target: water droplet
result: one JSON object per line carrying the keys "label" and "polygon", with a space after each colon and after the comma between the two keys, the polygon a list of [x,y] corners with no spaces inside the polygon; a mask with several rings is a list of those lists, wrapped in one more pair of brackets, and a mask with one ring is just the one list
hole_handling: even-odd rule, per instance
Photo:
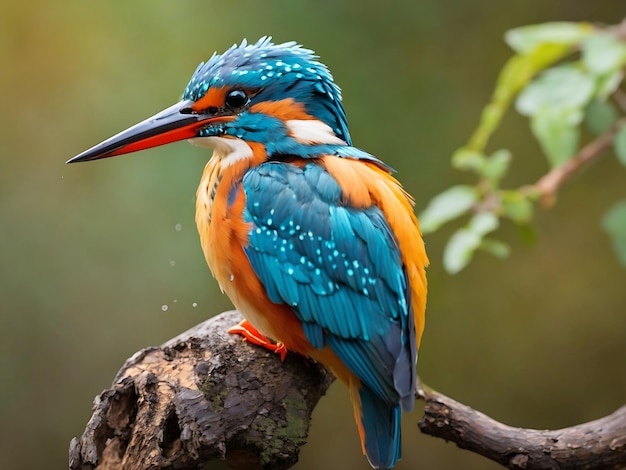
{"label": "water droplet", "polygon": [[175,266],[176,263],[175,260],[171,260],[169,263],[171,267]]}
{"label": "water droplet", "polygon": [[230,281],[233,282],[235,278],[235,277],[232,273],[229,278]]}
{"label": "water droplet", "polygon": [[193,308],[196,308],[198,304],[195,302],[193,302],[192,305]]}
{"label": "water droplet", "polygon": [[175,226],[175,230],[177,231],[181,231],[182,229],[182,224],[176,224]]}
{"label": "water droplet", "polygon": [[173,303],[177,303],[178,301],[179,300],[175,299],[174,298]]}
{"label": "water droplet", "polygon": [[169,307],[167,306],[169,305],[165,305],[165,304],[161,306],[161,310],[165,312],[166,311],[167,311]]}

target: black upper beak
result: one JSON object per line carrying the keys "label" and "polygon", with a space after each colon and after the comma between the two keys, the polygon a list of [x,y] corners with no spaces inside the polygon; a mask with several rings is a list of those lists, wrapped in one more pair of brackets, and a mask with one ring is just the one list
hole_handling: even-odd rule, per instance
{"label": "black upper beak", "polygon": [[88,161],[120,155],[162,145],[173,142],[192,138],[197,136],[198,130],[212,121],[219,119],[214,116],[195,113],[192,110],[193,101],[182,101],[135,125],[102,142],[67,161],[69,163]]}

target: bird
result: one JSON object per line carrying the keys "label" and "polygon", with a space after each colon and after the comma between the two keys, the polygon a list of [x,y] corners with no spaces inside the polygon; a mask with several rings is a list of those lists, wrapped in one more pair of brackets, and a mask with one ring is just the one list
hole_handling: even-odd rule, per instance
{"label": "bird", "polygon": [[229,330],[284,356],[290,350],[325,365],[349,390],[363,452],[373,468],[391,469],[401,457],[401,415],[414,406],[417,352],[423,332],[427,290],[426,269],[428,261],[412,198],[395,177],[395,171],[380,159],[352,145],[340,89],[318,55],[295,42],[275,43],[269,35],[249,44],[246,40],[198,65],[179,102],[70,159],[68,163],[90,161],[121,155],[183,140],[212,150],[196,193],[196,222],[203,252],[214,278],[246,320]]}

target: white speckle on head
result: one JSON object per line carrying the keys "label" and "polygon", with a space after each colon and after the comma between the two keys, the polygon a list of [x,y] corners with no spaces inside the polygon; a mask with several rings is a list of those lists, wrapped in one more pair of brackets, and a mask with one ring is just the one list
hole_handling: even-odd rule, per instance
{"label": "white speckle on head", "polygon": [[189,140],[192,144],[213,149],[214,151],[214,157],[220,158],[222,167],[226,167],[237,162],[253,157],[253,152],[251,148],[246,142],[241,139],[236,138],[218,137],[213,136],[211,137],[198,137]]}
{"label": "white speckle on head", "polygon": [[328,125],[318,120],[287,120],[286,125],[290,134],[297,141],[304,144],[329,144],[346,145],[346,142],[339,138]]}

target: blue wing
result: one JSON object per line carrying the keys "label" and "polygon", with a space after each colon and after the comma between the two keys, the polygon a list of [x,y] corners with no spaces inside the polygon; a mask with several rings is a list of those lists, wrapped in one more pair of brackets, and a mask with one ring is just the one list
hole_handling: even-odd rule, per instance
{"label": "blue wing", "polygon": [[246,254],[272,302],[289,304],[302,322],[306,336],[314,347],[321,348],[328,345],[365,385],[388,404],[401,402],[404,409],[412,409],[415,380],[414,366],[416,355],[415,330],[407,279],[396,240],[381,210],[375,206],[363,209],[346,206],[342,201],[342,190],[337,181],[319,165],[311,162],[301,168],[285,162],[271,161],[247,171],[242,184],[246,195],[245,220],[252,224]]}

